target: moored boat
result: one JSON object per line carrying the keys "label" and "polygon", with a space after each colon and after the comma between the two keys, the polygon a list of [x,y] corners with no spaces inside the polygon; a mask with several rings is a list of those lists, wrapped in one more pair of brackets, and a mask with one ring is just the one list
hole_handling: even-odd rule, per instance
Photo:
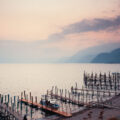
{"label": "moored boat", "polygon": [[53,109],[58,109],[60,106],[57,104],[55,99],[51,99],[49,96],[45,95],[44,94],[41,98],[40,104],[44,105],[45,106],[49,107]]}

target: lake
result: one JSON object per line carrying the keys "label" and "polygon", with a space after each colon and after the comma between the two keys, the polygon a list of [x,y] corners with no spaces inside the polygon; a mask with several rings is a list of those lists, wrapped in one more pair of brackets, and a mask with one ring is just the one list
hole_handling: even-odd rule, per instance
{"label": "lake", "polygon": [[94,73],[99,73],[120,72],[120,64],[0,64],[0,93],[4,94],[8,94],[8,93],[13,96],[15,95],[17,96],[18,95],[25,90],[28,92],[30,92],[31,91],[33,96],[38,96],[39,99],[42,94],[45,94],[47,89],[51,89],[53,85],[54,86],[58,86],[58,88],[61,88],[70,90],[71,86],[75,85],[76,81],[78,84],[79,89],[83,84],[83,77],[84,71],[89,73],[93,72]]}
{"label": "lake", "polygon": [[51,89],[51,87],[56,85],[57,86],[60,88],[64,88],[68,89],[77,82],[79,87],[81,87],[83,83],[83,75],[84,71],[88,72],[89,73],[94,72],[98,73],[102,72],[101,73],[107,72],[105,73],[112,72],[120,72],[120,64],[0,64],[0,89],[1,93],[5,94],[9,93],[13,95],[19,95],[23,90],[30,91],[34,94],[37,95],[43,94],[45,93],[47,89]]}

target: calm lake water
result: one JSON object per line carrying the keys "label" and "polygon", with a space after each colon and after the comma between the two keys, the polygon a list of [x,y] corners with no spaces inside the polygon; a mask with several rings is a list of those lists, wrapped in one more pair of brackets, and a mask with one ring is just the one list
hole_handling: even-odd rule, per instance
{"label": "calm lake water", "polygon": [[[31,90],[33,96],[37,96],[39,100],[42,94],[45,94],[47,89],[51,89],[53,85],[54,86],[58,86],[58,88],[61,88],[70,90],[71,86],[74,86],[76,82],[78,83],[78,87],[81,87],[83,84],[83,77],[84,71],[88,72],[89,73],[93,72],[94,73],[102,73],[107,72],[105,73],[114,72],[120,72],[120,64],[0,64],[0,93],[4,94],[8,94],[8,93],[13,96],[20,96],[21,92],[23,92],[25,89],[28,94]],[[38,114],[38,118],[39,118],[43,117],[41,113],[42,112],[36,112],[38,113],[33,115],[35,119]],[[34,113],[36,113],[35,110]]]}
{"label": "calm lake water", "polygon": [[81,87],[83,83],[83,75],[84,71],[88,72],[89,73],[94,72],[98,73],[100,72],[104,73],[104,72],[108,73],[109,71],[112,72],[120,72],[120,64],[0,64],[0,92],[4,94],[5,94],[9,93],[13,95],[20,95],[20,91],[21,93],[24,89],[25,90],[29,92],[31,91],[33,95],[35,95],[40,96],[40,95],[45,93],[47,89],[51,89],[51,87],[56,85],[59,88],[70,89],[71,86],[75,84],[75,82],[77,82],[79,87]]}

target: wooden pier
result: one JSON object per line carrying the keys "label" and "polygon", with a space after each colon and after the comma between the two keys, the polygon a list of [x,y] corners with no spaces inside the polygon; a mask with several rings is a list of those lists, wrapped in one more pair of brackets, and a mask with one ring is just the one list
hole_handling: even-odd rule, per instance
{"label": "wooden pier", "polygon": [[[91,75],[84,73],[84,86],[81,87],[83,88],[78,88],[77,82],[74,88],[72,85],[71,90],[71,91],[60,89],[59,90],[57,86],[53,86],[52,89],[47,91],[47,95],[51,96],[51,97],[61,101],[64,102],[74,104],[80,106],[94,107],[94,106],[98,107],[100,106],[106,107],[111,106],[111,108],[113,107],[111,102],[109,100],[115,96],[120,95],[120,73],[109,74],[107,77],[106,73],[98,75],[97,74],[93,75],[93,72]],[[107,101],[109,102],[106,102]]]}
{"label": "wooden pier", "polygon": [[36,108],[41,108],[48,111],[58,114],[65,117],[71,117],[72,115],[73,114],[62,111],[54,109],[51,108],[38,103],[37,102],[33,102],[25,99],[20,99],[21,102],[31,105],[38,107]]}
{"label": "wooden pier", "polygon": [[76,85],[73,87],[72,85],[71,89],[71,93],[75,95],[76,96],[80,96],[84,99],[82,100],[85,101],[88,103],[94,103],[95,101],[96,106],[101,106],[101,105],[105,107],[111,107],[112,109],[113,105],[112,107],[112,102],[110,102],[110,99],[116,96],[119,96],[120,94],[120,73],[111,73],[113,74],[109,73],[108,76],[106,73],[102,74],[101,73],[99,74],[94,73],[96,74],[91,73],[93,74],[84,73],[84,77],[83,82],[84,80],[84,86],[81,87],[83,88],[78,88],[77,82]]}
{"label": "wooden pier", "polygon": [[95,73],[94,75],[93,73],[89,74],[85,72],[84,73],[84,78],[83,82],[84,80],[84,85],[88,88],[94,89],[105,90],[120,91],[120,73],[110,73],[109,71],[109,74],[103,73],[105,74],[100,74],[102,73],[98,74]]}

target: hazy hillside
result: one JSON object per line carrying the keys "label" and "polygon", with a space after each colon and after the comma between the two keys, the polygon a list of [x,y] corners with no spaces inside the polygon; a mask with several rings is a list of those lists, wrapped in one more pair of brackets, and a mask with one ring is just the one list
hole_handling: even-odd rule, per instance
{"label": "hazy hillside", "polygon": [[120,63],[120,48],[119,48],[117,49],[116,49],[109,53],[102,53],[96,56],[92,61],[92,63]]}
{"label": "hazy hillside", "polygon": [[93,59],[99,54],[108,52],[106,53],[108,53],[113,50],[117,48],[120,48],[120,44],[116,43],[111,43],[113,44],[106,44],[92,47],[82,50],[78,52],[74,55],[68,58],[67,57],[67,61],[66,59],[65,62],[74,63],[90,63],[91,61],[94,62]]}

